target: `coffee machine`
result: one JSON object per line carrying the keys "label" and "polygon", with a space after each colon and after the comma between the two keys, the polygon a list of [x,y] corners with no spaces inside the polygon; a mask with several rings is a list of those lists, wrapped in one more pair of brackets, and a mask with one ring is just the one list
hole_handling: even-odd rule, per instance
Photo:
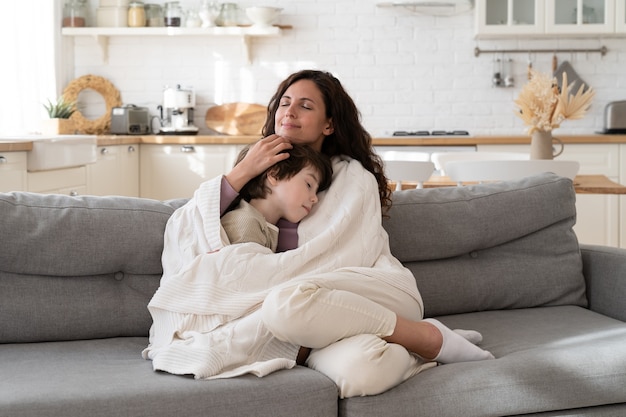
{"label": "coffee machine", "polygon": [[193,123],[193,118],[195,102],[195,93],[189,88],[182,88],[179,84],[175,87],[166,87],[164,91],[163,100],[163,106],[159,106],[161,122],[160,134],[167,135],[193,135],[197,134],[199,129]]}

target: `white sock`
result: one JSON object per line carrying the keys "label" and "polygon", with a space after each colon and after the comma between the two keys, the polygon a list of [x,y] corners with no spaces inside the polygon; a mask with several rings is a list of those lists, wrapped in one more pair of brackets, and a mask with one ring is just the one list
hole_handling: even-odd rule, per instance
{"label": "white sock", "polygon": [[475,345],[480,343],[483,339],[482,334],[477,331],[471,330],[457,329],[453,329],[454,332],[460,335],[467,340]]}
{"label": "white sock", "polygon": [[442,363],[449,363],[475,361],[490,359],[495,359],[491,353],[480,348],[475,345],[460,334],[450,329],[437,320],[433,319],[425,319],[424,321],[433,325],[441,332],[443,339],[442,345],[439,354],[432,360]]}

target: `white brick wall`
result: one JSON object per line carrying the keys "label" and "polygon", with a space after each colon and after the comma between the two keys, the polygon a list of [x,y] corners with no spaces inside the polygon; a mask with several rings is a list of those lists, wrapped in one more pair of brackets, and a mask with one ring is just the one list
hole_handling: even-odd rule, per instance
{"label": "white brick wall", "polygon": [[[108,64],[104,63],[94,40],[88,37],[63,38],[74,55],[66,64],[66,82],[85,74],[96,74],[109,78],[120,91],[124,103],[148,106],[155,115],[164,85],[192,85],[197,97],[196,124],[204,129],[204,114],[211,105],[237,101],[245,101],[266,104],[279,82],[290,73],[303,68],[325,69],[337,75],[354,98],[362,113],[365,126],[377,137],[397,130],[430,129],[467,129],[473,134],[524,134],[524,126],[514,114],[514,101],[525,81],[529,56],[525,53],[512,55],[515,80],[515,88],[492,88],[493,55],[474,56],[474,48],[490,49],[519,48],[596,48],[605,44],[609,50],[608,55],[558,53],[559,62],[569,60],[581,77],[598,92],[590,112],[583,120],[565,122],[558,131],[565,133],[590,133],[602,128],[604,106],[608,101],[626,99],[626,38],[483,41],[474,40],[473,11],[453,17],[416,15],[402,8],[378,8],[375,0],[311,0],[307,1],[265,0],[263,4],[284,8],[280,23],[294,26],[281,37],[254,39],[252,48],[253,64],[247,65],[241,39],[224,37],[110,37]],[[547,72],[551,70],[552,54],[536,54],[531,56],[534,68]],[[102,113],[103,103],[97,96],[84,112],[96,116]],[[200,1],[181,1],[184,7],[198,7]],[[255,2],[239,2],[242,7],[261,3]],[[98,0],[90,0],[93,14]]]}

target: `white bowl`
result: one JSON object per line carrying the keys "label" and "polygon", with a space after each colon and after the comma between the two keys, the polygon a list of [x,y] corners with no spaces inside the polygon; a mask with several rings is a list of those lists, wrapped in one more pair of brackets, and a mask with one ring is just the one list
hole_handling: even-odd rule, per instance
{"label": "white bowl", "polygon": [[279,15],[283,8],[271,7],[259,6],[257,7],[250,7],[246,8],[246,13],[249,19],[253,22],[253,26],[258,27],[267,27],[272,25]]}

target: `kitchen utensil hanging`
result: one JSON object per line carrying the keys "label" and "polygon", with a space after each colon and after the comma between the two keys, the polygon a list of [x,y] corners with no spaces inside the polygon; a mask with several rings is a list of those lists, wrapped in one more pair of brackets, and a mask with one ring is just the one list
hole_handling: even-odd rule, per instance
{"label": "kitchen utensil hanging", "polygon": [[502,53],[501,57],[494,56],[493,64],[493,68],[492,85],[495,87],[514,87],[513,64],[513,59],[506,57]]}

